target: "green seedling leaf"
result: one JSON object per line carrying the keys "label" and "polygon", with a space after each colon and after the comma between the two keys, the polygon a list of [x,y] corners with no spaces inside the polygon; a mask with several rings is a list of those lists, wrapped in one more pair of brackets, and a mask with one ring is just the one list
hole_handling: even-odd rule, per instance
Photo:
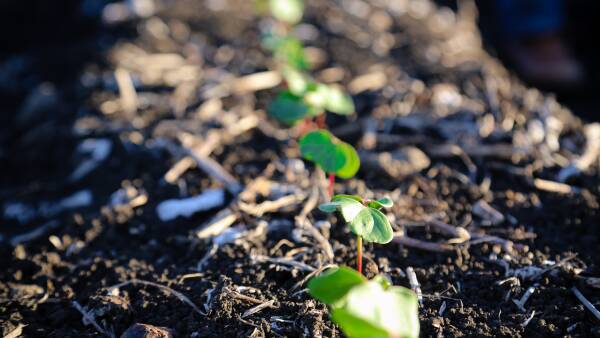
{"label": "green seedling leaf", "polygon": [[273,46],[274,53],[276,58],[288,66],[300,70],[304,70],[308,69],[308,62],[304,50],[304,48],[301,41],[294,37],[289,36],[285,37],[279,38],[273,42],[269,43]]}
{"label": "green seedling leaf", "polygon": [[373,201],[370,201],[366,204],[370,207],[378,209],[385,208],[389,208],[393,206],[393,202],[390,198],[386,197]]}
{"label": "green seedling leaf", "polygon": [[349,338],[388,338],[390,337],[389,333],[385,330],[372,324],[368,321],[361,318],[353,314],[344,308],[337,308],[331,310],[331,317],[334,322],[338,324],[344,333]]}
{"label": "green seedling leaf", "polygon": [[353,233],[361,237],[367,242],[373,242],[381,244],[389,243],[393,238],[393,230],[386,216],[378,209],[380,205],[388,205],[392,202],[385,199],[376,200],[377,208],[370,205],[376,201],[369,201],[366,206],[360,197],[352,195],[337,195],[332,198],[331,202],[319,205],[319,209],[325,212],[332,212],[339,211]]}
{"label": "green seedling leaf", "polygon": [[366,278],[353,269],[346,267],[340,267],[338,268],[333,268],[318,276],[311,279],[308,284],[309,293],[315,298],[324,303],[330,305],[338,303],[345,297],[349,290],[358,285],[366,282]]}
{"label": "green seedling leaf", "polygon": [[352,221],[360,212],[366,208],[362,203],[352,198],[346,197],[346,195],[338,195],[333,198],[331,202],[319,205],[319,209],[325,212],[331,212],[340,211],[344,219],[347,223]]}
{"label": "green seedling leaf", "polygon": [[334,137],[328,131],[322,130],[315,130],[304,135],[299,142],[301,155],[306,159],[314,162],[322,168],[326,173],[334,173],[345,164],[344,154],[340,152],[336,151],[336,147],[332,141]]}
{"label": "green seedling leaf", "polygon": [[272,15],[277,19],[285,22],[290,24],[294,24],[298,23],[301,19],[303,14],[304,9],[304,5],[302,0],[270,0],[269,4]]}
{"label": "green seedling leaf", "polygon": [[363,199],[360,196],[356,195],[338,194],[333,197],[332,200],[336,200],[340,198],[349,198],[357,201],[361,203],[363,203]]}
{"label": "green seedling leaf", "polygon": [[352,98],[348,95],[343,92],[340,88],[333,86],[329,86],[327,92],[327,96],[326,100],[325,109],[333,113],[344,115],[350,115],[355,111],[355,107]]}
{"label": "green seedling leaf", "polygon": [[303,97],[307,90],[311,80],[304,74],[290,67],[286,67],[283,71],[283,76],[287,84],[289,91],[293,94],[299,97]]}
{"label": "green seedling leaf", "polygon": [[268,109],[269,114],[279,121],[288,125],[292,125],[306,117],[308,115],[309,109],[304,103],[301,97],[296,96],[289,91],[284,91],[279,93],[275,100],[270,105]]}
{"label": "green seedling leaf", "polygon": [[300,70],[304,70],[308,68],[308,62],[305,54],[303,45],[301,41],[295,37],[291,36],[286,36],[278,35],[270,32],[265,34],[264,34],[261,41],[264,48],[273,52],[275,58],[286,66],[289,67]]}
{"label": "green seedling leaf", "polygon": [[372,220],[365,221],[363,218],[364,225],[368,227],[371,223],[373,224],[369,231],[363,235],[361,235],[366,242],[373,242],[381,244],[386,244],[390,242],[393,238],[393,230],[386,216],[380,211],[376,209],[371,208],[367,208],[368,212],[368,217]]}
{"label": "green seedling leaf", "polygon": [[301,154],[306,159],[314,162],[323,169],[326,173],[333,173],[342,178],[349,178],[355,175],[360,165],[360,161],[356,152],[350,145],[339,140],[325,130],[316,130],[308,133],[299,140]]}
{"label": "green seedling leaf", "polygon": [[412,291],[402,287],[390,286],[386,290],[378,280],[356,285],[349,290],[344,298],[344,304],[332,309],[332,318],[349,338],[394,337],[402,337],[407,338],[418,337],[419,331],[417,297]]}
{"label": "green seedling leaf", "polygon": [[356,175],[360,167],[360,159],[356,151],[353,147],[346,143],[342,143],[337,145],[338,151],[344,154],[345,161],[344,164],[336,173],[337,176],[343,179],[351,178]]}
{"label": "green seedling leaf", "polygon": [[314,83],[308,86],[307,91],[304,96],[304,99],[307,105],[314,107],[314,109],[317,113],[317,115],[323,112],[327,103],[328,95],[329,91],[328,86],[321,84]]}
{"label": "green seedling leaf", "polygon": [[367,207],[363,206],[363,209],[348,223],[349,227],[353,233],[366,239],[366,236],[372,232],[374,225],[374,220],[372,216],[370,211],[371,209]]}

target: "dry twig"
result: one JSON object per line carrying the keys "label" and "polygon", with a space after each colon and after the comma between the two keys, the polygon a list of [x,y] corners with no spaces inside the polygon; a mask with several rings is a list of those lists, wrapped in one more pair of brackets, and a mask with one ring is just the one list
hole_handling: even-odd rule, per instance
{"label": "dry twig", "polygon": [[571,290],[582,304],[599,320],[600,320],[600,313],[592,303],[575,287],[574,286]]}
{"label": "dry twig", "polygon": [[115,290],[117,290],[122,287],[132,284],[139,284],[156,287],[174,296],[191,307],[197,313],[204,316],[207,314],[202,312],[190,299],[181,293],[169,287],[153,282],[136,279],[133,279],[128,281],[112,286],[108,288],[108,292],[111,293]]}
{"label": "dry twig", "polygon": [[88,312],[76,301],[72,301],[72,306],[82,314],[83,318],[82,320],[84,325],[88,325],[89,324],[93,325],[96,330],[100,333],[108,337],[114,338],[115,337],[114,333],[108,331],[100,326],[95,320],[94,316],[92,315]]}

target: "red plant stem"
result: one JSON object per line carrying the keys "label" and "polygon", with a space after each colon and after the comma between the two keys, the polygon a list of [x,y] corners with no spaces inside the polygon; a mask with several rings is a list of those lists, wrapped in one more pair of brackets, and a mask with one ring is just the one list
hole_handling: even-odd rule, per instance
{"label": "red plant stem", "polygon": [[357,236],[357,268],[358,272],[362,274],[362,238],[361,236]]}
{"label": "red plant stem", "polygon": [[326,129],[326,117],[325,113],[321,113],[323,114],[317,116],[316,121],[316,125],[317,123],[318,128],[322,129]]}
{"label": "red plant stem", "polygon": [[303,119],[299,126],[299,127],[298,131],[300,136],[302,136],[307,133],[313,129],[313,125],[312,121],[309,120],[311,119]]}
{"label": "red plant stem", "polygon": [[329,178],[328,193],[330,200],[333,196],[334,192],[335,174],[333,173],[329,173]]}

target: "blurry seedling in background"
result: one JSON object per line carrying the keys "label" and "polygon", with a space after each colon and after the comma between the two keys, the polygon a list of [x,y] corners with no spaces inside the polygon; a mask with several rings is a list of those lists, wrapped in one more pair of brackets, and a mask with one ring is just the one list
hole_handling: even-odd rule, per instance
{"label": "blurry seedling in background", "polygon": [[346,336],[350,338],[409,338],[418,337],[419,333],[418,306],[416,295],[409,289],[398,286],[392,286],[388,279],[383,276],[377,276],[369,281],[362,274],[348,267],[331,268],[319,276],[311,279],[308,284],[309,293],[313,297],[329,306],[332,320],[337,323]]}
{"label": "blurry seedling in background", "polygon": [[387,217],[380,211],[383,207],[388,208],[394,204],[389,198],[385,197],[378,200],[364,200],[358,196],[352,195],[337,195],[332,198],[330,202],[319,206],[319,210],[329,213],[339,211],[352,232],[357,236],[357,270],[362,274],[362,241],[371,242],[382,244],[388,244],[393,238],[393,230]]}
{"label": "blurry seedling in background", "polygon": [[322,84],[315,81],[306,75],[288,67],[282,73],[288,88],[280,93],[268,108],[269,114],[279,121],[288,125],[293,125],[302,120],[307,122],[316,117],[320,118],[319,128],[324,128],[324,113],[327,111],[341,115],[349,115],[355,112],[354,104],[351,97],[336,86]]}
{"label": "blurry seedling in background", "polygon": [[300,121],[305,121],[305,128],[313,118],[318,117],[318,124],[320,128],[325,128],[324,117],[325,111],[348,116],[356,111],[351,97],[345,93],[337,86],[327,85],[318,82],[305,72],[310,68],[302,42],[290,34],[292,26],[301,20],[304,7],[303,2],[299,0],[269,0],[268,6],[272,16],[279,21],[263,38],[263,46],[273,53],[278,69],[285,81],[287,89],[280,92],[268,108],[269,114],[279,121],[287,125],[293,125]]}
{"label": "blurry seedling in background", "polygon": [[313,162],[329,175],[328,195],[333,197],[333,187],[336,176],[345,179],[353,177],[357,172],[360,166],[360,159],[356,151],[351,145],[340,140],[327,131],[319,129],[305,134],[299,141],[301,155],[306,159]]}

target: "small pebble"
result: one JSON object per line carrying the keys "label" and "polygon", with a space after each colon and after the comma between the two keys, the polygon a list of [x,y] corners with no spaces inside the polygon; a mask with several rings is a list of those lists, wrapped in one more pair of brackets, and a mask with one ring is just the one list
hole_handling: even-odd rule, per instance
{"label": "small pebble", "polygon": [[121,336],[121,338],[172,338],[173,335],[170,329],[163,327],[158,327],[147,324],[137,323],[129,327]]}

